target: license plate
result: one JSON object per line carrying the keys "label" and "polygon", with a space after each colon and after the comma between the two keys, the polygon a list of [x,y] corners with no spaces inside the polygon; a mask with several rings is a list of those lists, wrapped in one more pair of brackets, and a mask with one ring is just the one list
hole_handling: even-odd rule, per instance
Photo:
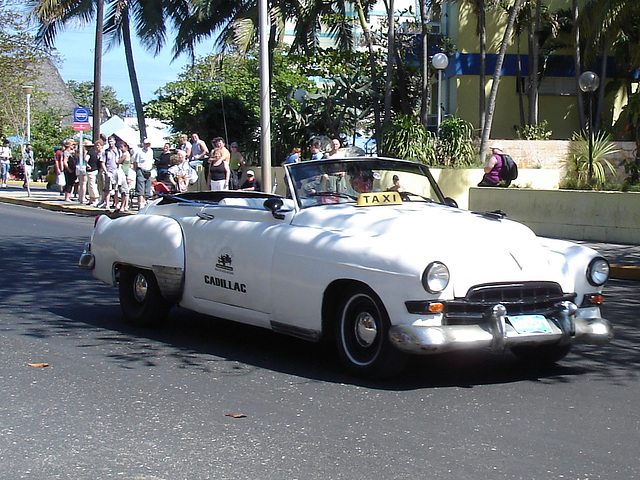
{"label": "license plate", "polygon": [[508,321],[518,333],[551,333],[552,330],[547,319],[542,315],[522,315],[518,316],[508,316]]}

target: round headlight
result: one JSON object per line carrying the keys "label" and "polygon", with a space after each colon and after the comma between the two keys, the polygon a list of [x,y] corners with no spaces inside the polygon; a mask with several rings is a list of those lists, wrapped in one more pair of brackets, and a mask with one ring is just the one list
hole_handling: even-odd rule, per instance
{"label": "round headlight", "polygon": [[587,279],[591,285],[595,286],[599,286],[604,284],[608,280],[610,272],[610,267],[608,261],[601,257],[596,257],[590,261],[587,271]]}
{"label": "round headlight", "polygon": [[423,273],[422,280],[423,287],[430,293],[438,293],[444,290],[448,285],[450,277],[449,271],[445,264],[438,262],[433,262],[427,266],[427,267]]}

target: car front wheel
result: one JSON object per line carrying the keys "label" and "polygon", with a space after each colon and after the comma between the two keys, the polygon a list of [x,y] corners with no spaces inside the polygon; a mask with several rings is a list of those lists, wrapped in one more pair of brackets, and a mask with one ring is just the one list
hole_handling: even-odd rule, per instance
{"label": "car front wheel", "polygon": [[123,267],[120,272],[119,279],[119,298],[122,311],[127,322],[136,326],[152,326],[160,324],[165,320],[172,305],[162,295],[155,277],[151,271],[132,267]]}
{"label": "car front wheel", "polygon": [[397,374],[405,367],[409,356],[393,347],[388,338],[390,322],[387,312],[381,302],[368,288],[358,287],[353,289],[344,296],[338,313],[339,317],[336,326],[336,338],[339,355],[346,368],[355,375],[370,378],[384,378]]}

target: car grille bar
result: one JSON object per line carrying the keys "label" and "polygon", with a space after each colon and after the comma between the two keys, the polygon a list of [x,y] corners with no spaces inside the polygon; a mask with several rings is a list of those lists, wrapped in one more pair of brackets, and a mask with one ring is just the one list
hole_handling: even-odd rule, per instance
{"label": "car grille bar", "polygon": [[547,316],[554,311],[557,304],[563,301],[571,301],[575,300],[575,294],[564,294],[559,284],[552,282],[519,282],[515,283],[477,285],[471,288],[465,297],[446,302],[444,314],[444,325],[461,325],[476,324],[483,321],[483,315],[494,305],[501,304],[506,307],[507,315],[540,314]]}

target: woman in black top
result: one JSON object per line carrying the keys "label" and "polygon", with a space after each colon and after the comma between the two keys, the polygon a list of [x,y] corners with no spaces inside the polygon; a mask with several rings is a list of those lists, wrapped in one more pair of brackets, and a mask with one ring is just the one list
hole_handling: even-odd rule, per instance
{"label": "woman in black top", "polygon": [[207,183],[211,190],[225,190],[229,188],[230,170],[229,165],[222,159],[222,150],[215,147],[209,160],[209,164],[207,176]]}

